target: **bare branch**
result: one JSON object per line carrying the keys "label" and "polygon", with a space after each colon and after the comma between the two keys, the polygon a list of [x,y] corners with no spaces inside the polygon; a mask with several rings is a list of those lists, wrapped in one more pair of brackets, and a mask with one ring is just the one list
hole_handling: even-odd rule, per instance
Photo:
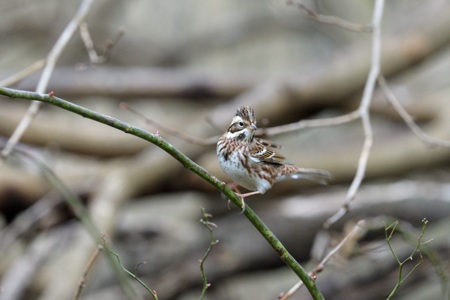
{"label": "bare branch", "polygon": [[[47,88],[49,80],[54,69],[56,62],[67,44],[82,21],[89,11],[94,0],[84,0],[80,5],[76,13],[64,30],[47,56],[46,64],[35,91],[40,94],[44,93]],[[30,105],[27,112],[11,136],[2,152],[2,156],[7,156],[19,141],[30,124],[39,110],[41,102],[37,101],[33,101]]]}
{"label": "bare branch", "polygon": [[384,0],[376,0],[375,5],[372,23],[373,30],[371,66],[364,90],[361,102],[358,111],[361,118],[365,136],[364,144],[360,155],[356,174],[348,191],[346,197],[345,202],[339,211],[328,219],[324,224],[324,228],[328,228],[343,217],[349,210],[350,204],[354,199],[357,192],[365,175],[368,160],[373,141],[373,135],[370,120],[370,113],[369,109],[377,79],[380,73],[381,43],[381,23],[383,14]]}
{"label": "bare branch", "polygon": [[372,27],[369,25],[360,24],[351,22],[348,21],[335,16],[331,16],[319,14],[314,11],[301,3],[295,2],[295,4],[293,0],[286,0],[286,5],[293,5],[304,11],[313,19],[321,23],[337,25],[338,26],[351,31],[362,32],[372,32]]}
{"label": "bare branch", "polygon": [[350,122],[359,118],[360,116],[359,111],[353,111],[353,112],[339,116],[335,117],[319,119],[307,120],[302,120],[298,122],[274,127],[258,129],[257,134],[271,136],[299,130],[305,128],[320,127],[338,125]]}
{"label": "bare branch", "polygon": [[131,112],[142,119],[146,123],[150,125],[155,127],[157,130],[172,136],[176,137],[189,143],[205,146],[213,145],[216,144],[220,136],[215,136],[208,138],[199,138],[179,131],[175,129],[170,128],[155,121],[150,119],[129,106],[126,102],[121,102],[120,107]]}
{"label": "bare branch", "polygon": [[80,296],[82,291],[86,285],[87,276],[95,262],[100,252],[103,248],[102,246],[98,246],[88,261],[88,262],[81,278],[76,292],[73,298],[73,300],[78,300]]}
{"label": "bare branch", "polygon": [[91,37],[88,26],[86,22],[83,22],[79,25],[80,35],[87,51],[90,61],[90,63],[95,64],[100,64],[104,63],[110,58],[111,52],[113,48],[123,36],[125,32],[121,27],[117,33],[113,40],[108,40],[105,45],[103,53],[99,55],[97,51],[95,50],[94,43]]}
{"label": "bare branch", "polygon": [[[353,240],[357,240],[362,236],[365,231],[365,220],[360,220],[354,227],[341,242],[328,253],[320,262],[315,268],[308,273],[312,277],[323,271],[324,267],[329,261],[348,241]],[[293,295],[303,286],[303,282],[300,281],[295,285],[287,292],[278,299],[280,300],[287,300]]]}
{"label": "bare branch", "polygon": [[102,55],[104,59],[104,61],[108,61],[111,55],[112,50],[117,44],[124,35],[125,33],[125,29],[120,27],[113,39],[108,39],[106,42]]}
{"label": "bare branch", "polygon": [[84,44],[89,57],[91,63],[94,64],[99,64],[103,62],[103,58],[100,56],[98,54],[94,47],[94,44],[88,29],[88,26],[86,22],[82,22],[79,26],[80,35],[82,40]]}
{"label": "bare branch", "polygon": [[45,59],[40,59],[31,65],[20,71],[12,75],[1,81],[0,82],[0,86],[7,87],[8,87],[15,84],[19,82],[25,78],[38,71],[44,67],[45,65]]}
{"label": "bare branch", "polygon": [[378,83],[381,90],[394,108],[398,113],[405,123],[416,136],[422,141],[432,147],[438,146],[445,147],[450,147],[450,141],[448,140],[438,138],[431,136],[422,130],[414,121],[412,117],[408,113],[402,106],[393,92],[387,83],[384,77],[380,76],[378,79]]}

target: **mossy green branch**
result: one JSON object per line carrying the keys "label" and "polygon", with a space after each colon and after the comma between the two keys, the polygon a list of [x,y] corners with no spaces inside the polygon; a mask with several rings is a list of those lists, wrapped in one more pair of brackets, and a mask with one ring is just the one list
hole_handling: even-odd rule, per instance
{"label": "mossy green branch", "polygon": [[[105,115],[75,104],[53,95],[53,93],[47,94],[18,90],[7,88],[0,88],[0,94],[12,98],[17,98],[45,102],[82,116],[115,128],[129,134],[136,136],[152,143],[159,147],[177,160],[185,167],[193,172],[212,185],[221,192],[228,198],[238,207],[242,207],[241,199],[225,184],[202,167],[197,164],[176,148],[156,134],[153,134],[112,117]],[[244,214],[275,250],[283,261],[293,270],[305,285],[314,299],[323,299],[323,296],[317,288],[314,281],[304,269],[286,249],[276,236],[273,233],[253,211],[247,204]]]}

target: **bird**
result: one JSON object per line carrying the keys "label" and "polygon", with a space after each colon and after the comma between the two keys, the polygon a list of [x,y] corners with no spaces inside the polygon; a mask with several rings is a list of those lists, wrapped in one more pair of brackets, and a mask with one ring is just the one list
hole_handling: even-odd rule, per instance
{"label": "bird", "polygon": [[245,205],[244,198],[252,195],[263,194],[272,187],[274,183],[289,179],[305,179],[315,181],[325,185],[332,177],[328,171],[318,169],[304,168],[287,162],[284,156],[276,152],[277,145],[254,136],[257,129],[254,109],[249,106],[243,106],[238,108],[236,113],[233,117],[230,125],[227,130],[220,138],[217,144],[216,150],[218,159],[220,166],[227,176],[233,180],[231,187],[241,186],[250,191],[247,193],[240,193],[238,189],[234,188],[242,203],[242,212],[245,212]]}

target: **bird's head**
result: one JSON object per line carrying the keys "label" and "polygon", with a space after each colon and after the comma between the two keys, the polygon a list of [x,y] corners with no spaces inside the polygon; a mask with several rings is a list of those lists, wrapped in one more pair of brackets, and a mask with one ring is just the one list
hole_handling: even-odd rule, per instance
{"label": "bird's head", "polygon": [[237,111],[233,118],[231,123],[227,131],[228,138],[234,138],[242,141],[251,142],[253,139],[255,130],[257,129],[256,124],[255,114],[253,108],[246,106],[241,106]]}

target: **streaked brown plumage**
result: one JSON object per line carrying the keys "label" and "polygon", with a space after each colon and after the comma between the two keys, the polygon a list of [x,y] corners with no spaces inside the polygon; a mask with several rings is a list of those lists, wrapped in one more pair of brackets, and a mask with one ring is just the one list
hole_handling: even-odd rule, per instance
{"label": "streaked brown plumage", "polygon": [[[236,112],[228,129],[220,139],[217,144],[217,154],[221,168],[235,183],[253,192],[238,195],[242,198],[259,193],[264,194],[276,182],[291,178],[294,179],[306,179],[316,181],[325,184],[332,176],[326,171],[314,169],[304,168],[287,163],[285,157],[276,152],[269,142],[254,137],[254,133],[257,128],[254,110],[248,106],[242,106]],[[242,207],[245,209],[244,202]]]}

